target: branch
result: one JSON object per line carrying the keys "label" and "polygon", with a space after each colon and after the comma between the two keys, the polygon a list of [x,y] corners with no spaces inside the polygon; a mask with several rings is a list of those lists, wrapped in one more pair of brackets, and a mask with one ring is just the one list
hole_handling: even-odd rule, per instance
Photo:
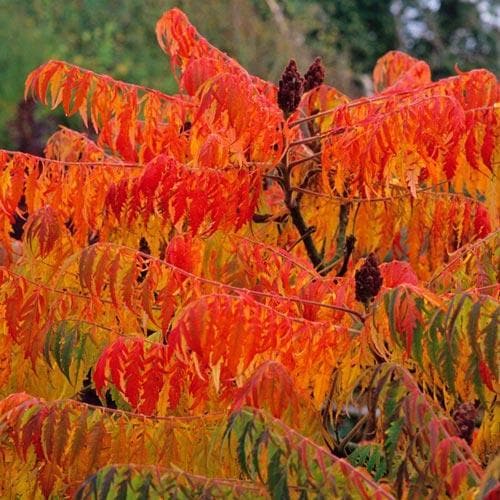
{"label": "branch", "polygon": [[287,205],[293,222],[297,229],[306,248],[306,251],[311,262],[316,269],[320,268],[322,261],[322,259],[315,245],[311,235],[311,228],[308,227],[300,211],[299,205],[293,202],[293,203]]}
{"label": "branch", "polygon": [[293,197],[293,191],[290,178],[291,166],[282,164],[278,167],[278,171],[281,175],[282,181],[280,184],[284,192],[285,204],[290,214],[293,223],[297,229],[301,238],[304,243],[309,258],[314,267],[318,268],[322,261],[321,257],[315,246],[314,242],[311,236],[311,231],[304,219],[301,213],[298,199]]}
{"label": "branch", "polygon": [[353,251],[356,240],[355,235],[349,235],[346,239],[344,250],[344,260],[341,268],[337,274],[337,277],[343,277],[347,270],[348,262]]}

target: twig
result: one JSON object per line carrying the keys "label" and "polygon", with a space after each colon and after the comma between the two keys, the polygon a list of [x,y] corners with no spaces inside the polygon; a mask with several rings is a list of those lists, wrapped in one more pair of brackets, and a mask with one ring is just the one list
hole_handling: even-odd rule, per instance
{"label": "twig", "polygon": [[322,152],[318,152],[308,157],[293,161],[288,164],[288,168],[290,168],[290,169],[299,164],[312,160],[314,160],[321,157]]}
{"label": "twig", "polygon": [[307,232],[303,235],[292,244],[287,250],[289,252],[301,241],[306,237],[312,234],[316,231],[316,227],[315,226],[311,226],[305,231]]}
{"label": "twig", "polygon": [[268,214],[260,214],[256,213],[252,215],[252,220],[255,224],[256,223],[277,222],[280,223],[284,222],[288,217],[288,213],[276,215]]}
{"label": "twig", "polygon": [[345,127],[340,127],[335,129],[331,129],[325,132],[307,137],[299,140],[294,141],[289,144],[289,148],[300,145],[305,144],[333,135],[341,134],[345,131]]}
{"label": "twig", "polygon": [[369,416],[368,412],[367,414],[363,415],[342,440],[337,447],[338,452],[343,453],[344,453],[344,449],[347,443],[352,440],[352,439],[363,425],[367,422]]}

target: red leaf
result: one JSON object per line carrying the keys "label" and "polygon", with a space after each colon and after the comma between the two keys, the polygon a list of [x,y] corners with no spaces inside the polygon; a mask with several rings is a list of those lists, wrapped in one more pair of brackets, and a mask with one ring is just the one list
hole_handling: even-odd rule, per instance
{"label": "red leaf", "polygon": [[476,210],[474,222],[474,227],[475,233],[479,238],[483,238],[492,232],[492,227],[490,221],[488,212],[486,208],[482,205],[478,204]]}
{"label": "red leaf", "polygon": [[228,162],[228,146],[226,142],[219,134],[211,133],[205,139],[203,144],[198,153],[198,166],[208,168],[225,166]]}
{"label": "red leaf", "polygon": [[294,387],[293,382],[288,372],[282,364],[274,361],[267,361],[259,366],[236,394],[232,408],[232,412],[240,409],[244,406],[249,406],[268,410],[274,417],[281,418],[285,412],[291,411],[292,416],[297,414],[299,410],[299,399]]}
{"label": "red leaf", "polygon": [[393,288],[403,284],[419,285],[417,276],[411,267],[409,263],[401,261],[392,261],[392,262],[380,264],[379,269],[383,278],[383,286],[387,288]]}
{"label": "red leaf", "polygon": [[477,144],[474,127],[474,115],[470,112],[466,117],[466,127],[468,131],[467,138],[465,144],[465,149],[467,161],[468,161],[473,169],[478,169],[477,154],[476,147],[477,149]]}
{"label": "red leaf", "polygon": [[93,374],[93,379],[96,389],[97,393],[102,396],[102,390],[106,384],[106,369],[107,359],[105,356],[106,351],[105,350],[97,362]]}
{"label": "red leaf", "polygon": [[482,146],[481,150],[481,154],[484,164],[492,171],[492,156],[495,146],[495,129],[496,131],[495,124],[488,123],[486,128]]}
{"label": "red leaf", "polygon": [[61,225],[56,213],[50,206],[46,206],[39,209],[29,220],[26,229],[27,240],[34,251],[33,246],[36,240],[38,246],[39,256],[43,258],[51,252],[61,235]]}
{"label": "red leaf", "polygon": [[373,79],[376,92],[381,92],[387,89],[394,91],[406,90],[423,85],[430,82],[430,70],[427,64],[399,51],[390,51],[378,60],[373,71]]}
{"label": "red leaf", "polygon": [[[49,83],[52,78],[62,67],[56,61],[52,61],[52,64],[48,63],[46,68],[38,78],[38,96],[44,105],[47,101],[47,88]],[[27,81],[27,89],[28,87],[28,79]]]}
{"label": "red leaf", "polygon": [[485,361],[481,359],[479,362],[479,372],[481,379],[486,386],[492,391],[494,391],[494,387],[493,383],[494,377],[491,371]]}
{"label": "red leaf", "polygon": [[484,498],[484,500],[500,500],[500,484],[498,484],[488,491]]}
{"label": "red leaf", "polygon": [[136,161],[136,154],[133,142],[133,138],[135,134],[135,113],[135,107],[127,105],[127,107],[120,115],[118,119],[120,126],[118,135],[116,141],[116,149],[126,161]]}
{"label": "red leaf", "polygon": [[88,126],[87,111],[87,94],[89,90],[92,79],[92,73],[83,73],[80,77],[80,81],[78,82],[73,105],[70,114],[72,114],[79,111],[82,118],[86,127]]}
{"label": "red leaf", "polygon": [[450,474],[451,478],[450,481],[450,493],[455,496],[459,495],[460,488],[463,483],[467,479],[470,469],[470,465],[466,462],[459,462],[452,467]]}
{"label": "red leaf", "polygon": [[[165,261],[175,266],[192,274],[195,269],[196,262],[201,262],[202,256],[199,248],[195,248],[194,241],[190,234],[184,235],[176,235],[170,240],[165,253]],[[184,280],[186,277],[182,275],[179,275],[179,279]]]}
{"label": "red leaf", "polygon": [[129,342],[125,360],[125,396],[126,398],[134,408],[138,407],[141,390],[143,371],[144,373],[144,345],[142,340],[136,340],[138,341]]}
{"label": "red leaf", "polygon": [[72,67],[67,73],[64,83],[62,91],[62,102],[64,111],[66,115],[70,115],[71,107],[70,109],[70,104],[72,93],[74,86],[75,76],[78,72],[78,69]]}
{"label": "red leaf", "polygon": [[405,336],[406,353],[409,357],[411,353],[414,331],[418,323],[422,323],[422,316],[416,305],[415,301],[409,290],[404,288],[397,291],[397,295],[394,308],[396,325],[396,329]]}
{"label": "red leaf", "polygon": [[[149,415],[155,412],[161,390],[167,382],[172,384],[172,380],[177,380],[182,367],[178,363],[169,364],[167,347],[159,343],[148,343],[146,346],[143,338],[123,339],[119,338],[103,351],[95,367],[93,378],[98,392],[102,397],[102,389],[109,384],[113,384],[128,403],[137,411]],[[173,398],[169,403],[172,408],[178,404],[178,398]]]}
{"label": "red leaf", "polygon": [[219,73],[222,68],[222,64],[217,60],[207,57],[203,57],[199,59],[191,60],[182,75],[181,82],[181,86],[184,87],[189,95],[194,96],[198,90],[205,82]]}

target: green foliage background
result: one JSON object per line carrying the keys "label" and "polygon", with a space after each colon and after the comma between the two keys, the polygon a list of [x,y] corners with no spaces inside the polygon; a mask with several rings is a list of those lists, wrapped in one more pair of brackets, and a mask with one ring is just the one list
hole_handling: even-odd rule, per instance
{"label": "green foliage background", "polygon": [[[366,81],[377,58],[389,50],[402,49],[430,62],[437,77],[452,73],[455,62],[464,70],[474,67],[486,67],[495,72],[499,72],[498,43],[499,28],[482,21],[485,13],[494,19],[495,0],[203,0],[0,0],[0,147],[15,148],[16,144],[8,125],[15,119],[17,106],[22,98],[25,77],[31,70],[49,59],[62,59],[126,81],[140,83],[169,92],[175,91],[175,83],[169,71],[167,59],[157,45],[154,30],[155,22],[166,9],[176,6],[184,10],[198,29],[215,45],[237,59],[254,74],[276,81],[289,58],[297,59],[300,69],[305,70],[315,56],[321,55],[328,70],[327,82],[352,96],[357,96],[367,92]],[[285,23],[280,25],[272,11],[272,5],[278,6]],[[58,115],[58,122],[65,123],[65,117]],[[49,111],[36,109],[38,115]]]}

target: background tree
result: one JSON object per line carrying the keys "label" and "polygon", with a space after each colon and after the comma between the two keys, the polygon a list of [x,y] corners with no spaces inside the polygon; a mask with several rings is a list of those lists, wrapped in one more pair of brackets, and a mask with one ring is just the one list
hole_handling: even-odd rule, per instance
{"label": "background tree", "polygon": [[396,0],[390,5],[397,24],[399,36],[399,48],[428,61],[436,77],[442,77],[453,73],[455,64],[459,65],[461,70],[469,70],[478,66],[487,67],[497,74],[500,70],[500,58],[499,49],[500,35],[499,8],[498,3],[485,0],[420,0],[416,1]]}

